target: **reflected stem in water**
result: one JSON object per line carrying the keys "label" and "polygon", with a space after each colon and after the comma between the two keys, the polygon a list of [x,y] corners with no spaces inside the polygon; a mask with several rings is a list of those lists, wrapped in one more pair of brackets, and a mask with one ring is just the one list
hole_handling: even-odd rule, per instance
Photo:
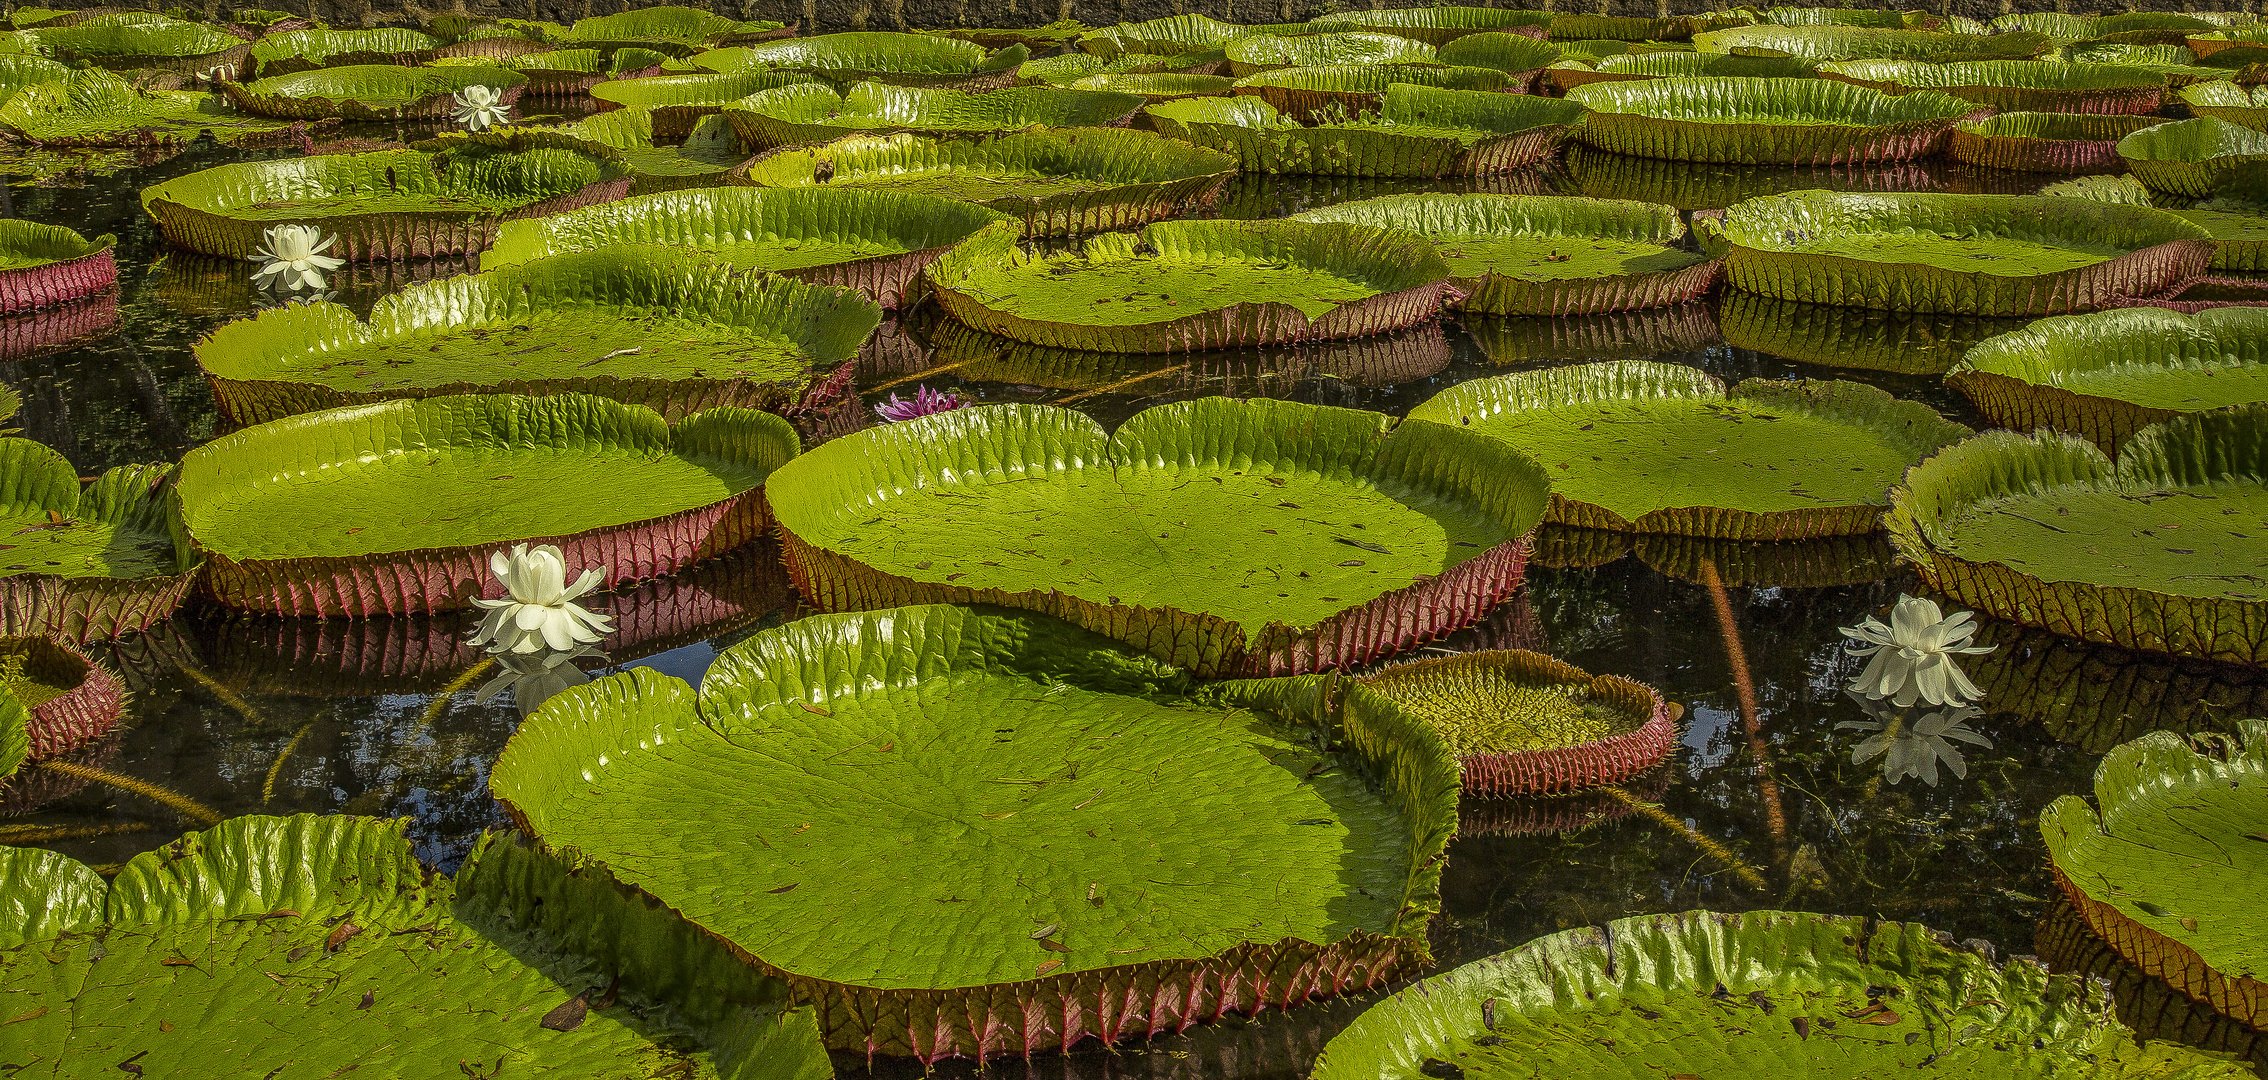
{"label": "reflected stem in water", "polygon": [[37,763],[37,767],[68,777],[98,783],[131,793],[161,804],[175,811],[201,827],[209,827],[222,820],[223,815],[207,806],[168,788],[133,777],[62,760],[49,760]]}
{"label": "reflected stem in water", "polygon": [[916,372],[867,388],[868,393],[885,391],[897,387],[922,381],[935,376],[946,374],[967,366],[975,361],[965,360],[955,363],[936,366]]}
{"label": "reflected stem in water", "polygon": [[235,711],[255,727],[265,726],[265,719],[260,710],[239,694],[205,672],[185,656],[176,659],[175,667],[210,695]]}
{"label": "reflected stem in water", "polygon": [[438,690],[427,704],[421,716],[420,727],[431,728],[448,709],[457,694],[463,693],[495,667],[497,662],[492,658],[485,658]]}
{"label": "reflected stem in water", "polygon": [[1598,789],[1630,807],[1637,813],[1664,828],[1677,833],[1693,846],[1712,858],[1752,887],[1761,891],[1769,888],[1765,877],[1725,845],[1672,814],[1659,804],[1641,799],[1619,786],[1608,785]]}
{"label": "reflected stem in water", "polygon": [[118,822],[102,824],[72,825],[24,825],[0,827],[0,844],[17,845],[31,845],[153,831],[159,828],[156,824],[145,822]]}
{"label": "reflected stem in water", "polygon": [[262,785],[262,805],[273,803],[276,788],[280,775],[285,765],[306,735],[316,726],[316,720],[309,720],[301,726],[279,752],[266,774]]}
{"label": "reflected stem in water", "polygon": [[1776,864],[1784,869],[1787,864],[1788,825],[1778,783],[1773,773],[1764,737],[1753,679],[1729,594],[1712,560],[1703,559],[1698,565],[1699,577],[1710,595],[1731,669],[1738,705],[1754,765],[1758,791],[1765,805],[1767,828],[1772,838]]}

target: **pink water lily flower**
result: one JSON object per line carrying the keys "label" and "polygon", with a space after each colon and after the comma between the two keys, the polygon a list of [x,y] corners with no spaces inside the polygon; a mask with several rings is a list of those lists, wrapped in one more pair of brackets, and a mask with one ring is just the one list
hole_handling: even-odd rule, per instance
{"label": "pink water lily flower", "polygon": [[905,421],[962,408],[965,403],[958,395],[950,391],[937,391],[920,384],[911,399],[903,399],[893,392],[884,402],[875,406],[875,411],[882,419],[893,422]]}

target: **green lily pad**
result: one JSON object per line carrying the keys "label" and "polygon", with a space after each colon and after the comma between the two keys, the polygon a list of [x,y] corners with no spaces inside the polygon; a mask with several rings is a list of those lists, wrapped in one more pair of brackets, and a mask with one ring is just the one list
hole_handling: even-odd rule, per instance
{"label": "green lily pad", "polygon": [[1489,68],[1506,72],[1514,77],[1513,85],[1525,88],[1539,71],[1560,60],[1562,53],[1558,47],[1524,34],[1507,32],[1488,32],[1466,35],[1441,47],[1437,59],[1444,65]]}
{"label": "green lily pad", "polygon": [[2249,1062],[2256,1071],[2268,1067],[2268,1034],[2254,1029],[2189,998],[2162,979],[2149,975],[2124,959],[2089,928],[2085,920],[2068,902],[2055,902],[2042,915],[2032,945],[2040,960],[2054,971],[2075,974],[2107,986],[2120,1020],[2134,1028],[2139,1037],[2172,1041]]}
{"label": "green lily pad", "polygon": [[0,531],[10,535],[10,545],[0,566],[0,631],[13,635],[44,633],[74,641],[113,637],[145,628],[173,613],[194,583],[195,561],[178,551],[166,520],[167,466],[121,466],[108,471],[82,490],[77,470],[58,453],[28,439],[0,438]]}
{"label": "green lily pad", "polygon": [[2069,197],[2147,207],[2155,205],[2148,187],[2129,175],[2083,177],[2054,183],[2042,188],[2038,194],[2061,197]]}
{"label": "green lily pad", "polygon": [[244,115],[218,94],[139,89],[122,77],[100,69],[87,69],[25,86],[0,104],[0,130],[29,143],[55,147],[122,147],[145,148],[179,146],[209,134],[224,143],[240,146],[281,141],[291,134],[293,123]]}
{"label": "green lily pad", "polygon": [[[2087,43],[2062,46],[2047,54],[2048,58],[2076,64],[2106,64],[2152,71],[2165,78],[2169,90],[2178,91],[2199,82],[2227,80],[2234,69],[2204,64],[2197,55],[2182,45],[2144,45],[2101,43]],[[2179,104],[2178,96],[2168,103]]]}
{"label": "green lily pad", "polygon": [[1829,7],[1807,7],[1777,6],[1755,12],[1758,23],[1780,26],[1859,26],[1898,29],[1932,30],[1941,28],[1945,21],[1942,17],[1917,9],[1900,10]]}
{"label": "green lily pad", "polygon": [[2163,979],[2186,995],[2257,1029],[2268,1019],[2268,951],[2240,901],[2268,883],[2268,846],[2254,838],[2268,819],[2268,721],[2238,720],[2235,736],[2201,736],[2193,743],[2170,733],[2153,733],[2111,751],[2096,770],[2093,807],[2076,794],[2059,797],[2042,815],[2041,826],[2058,882],[2091,929],[2144,972]]}
{"label": "green lily pad", "polygon": [[[814,287],[768,275],[729,272],[656,226],[690,219],[648,216],[646,242],[670,247],[546,245],[547,234],[517,237],[502,269],[484,259],[484,273],[449,277],[386,296],[363,322],[344,306],[322,301],[280,307],[222,327],[194,349],[225,414],[239,424],[256,424],[300,413],[392,399],[494,392],[525,394],[576,391],[642,404],[674,420],[718,405],[786,412],[835,369],[851,360],[881,318],[878,308],[846,289]],[[681,202],[712,194],[704,191],[647,197]]]}
{"label": "green lily pad", "polygon": [[747,968],[688,926],[567,860],[537,854],[506,839],[484,842],[454,880],[426,878],[399,823],[343,815],[232,818],[129,861],[112,883],[65,856],[33,849],[0,849],[0,904],[14,914],[0,943],[0,991],[22,1006],[10,1034],[18,1047],[41,1046],[39,1064],[59,1075],[92,1076],[125,1060],[158,1075],[278,1075],[362,1059],[382,1046],[389,1076],[461,1080],[471,1068],[624,1080],[657,1076],[821,1079],[833,1075],[808,1011],[790,1011],[786,985]]}
{"label": "green lily pad", "polygon": [[887,134],[901,132],[969,134],[1008,132],[1034,127],[1120,126],[1146,102],[1139,95],[1072,90],[1049,87],[1021,87],[982,93],[894,86],[862,81],[840,94],[822,85],[796,85],[752,94],[727,106],[724,111],[746,144],[761,149],[830,141],[852,133]]}
{"label": "green lily pad", "polygon": [[1175,56],[1223,48],[1229,40],[1246,35],[1287,32],[1296,34],[1311,32],[1313,28],[1303,24],[1283,28],[1243,25],[1217,20],[1201,14],[1189,13],[1133,23],[1123,23],[1089,32],[1075,40],[1080,51],[1110,59],[1126,55]]}
{"label": "green lily pad", "polygon": [[807,75],[797,72],[749,71],[743,72],[668,75],[611,81],[591,88],[589,94],[602,109],[633,108],[648,111],[655,138],[668,142],[687,138],[700,119],[721,113],[725,106],[758,92],[788,86],[819,86]]}
{"label": "green lily pad", "polygon": [[[13,694],[0,689],[0,787],[27,762],[30,751],[28,728],[30,713],[26,706]],[[5,900],[0,898],[0,904],[5,904]]]}
{"label": "green lily pad", "polygon": [[416,65],[431,59],[443,43],[440,39],[417,30],[401,28],[338,30],[315,28],[265,35],[253,43],[250,55],[252,70],[263,77],[332,66],[363,65]]}
{"label": "green lily pad", "polygon": [[[698,689],[643,668],[555,696],[514,735],[491,774],[491,790],[549,847],[574,849],[782,976],[817,1007],[827,1040],[837,1048],[921,1057],[1028,1052],[1170,1028],[1199,1018],[1365,988],[1422,964],[1458,788],[1455,761],[1425,728],[1358,686],[1340,708],[1326,706],[1321,679],[1266,680],[1198,691],[1181,672],[1045,617],[938,605],[812,618],[760,633],[724,652]],[[974,874],[872,874],[873,859],[913,868],[1006,866]],[[720,769],[748,780],[690,801],[687,792]],[[922,947],[944,916],[954,923],[951,946]],[[1315,734],[1342,723],[1345,737],[1318,751]]]}
{"label": "green lily pad", "polygon": [[2043,320],[1976,345],[1946,379],[1968,396],[1995,425],[2020,431],[2055,430],[2081,435],[2110,452],[2140,429],[2181,414],[2268,400],[2268,309],[2231,307],[2185,315],[2152,308],[2135,308]]}
{"label": "green lily pad", "polygon": [[1721,222],[1703,226],[1705,248],[1712,232],[1728,245],[1725,270],[1731,287],[1789,300],[1904,311],[2001,316],[2061,314],[2109,306],[2122,298],[2153,295],[2175,281],[2202,274],[2212,255],[2209,235],[2195,225],[2155,209],[2049,196],[1832,193],[1813,191],[1750,199],[1729,209]]}
{"label": "green lily pad", "polygon": [[1964,120],[1957,124],[1947,144],[1948,157],[1980,167],[2032,172],[2071,173],[2104,173],[2125,168],[2117,152],[2117,142],[2129,135],[2164,121],[2156,116],[2054,112],[2004,112],[1979,120]]}
{"label": "green lily pad", "polygon": [[1175,56],[1132,54],[1106,58],[1087,53],[1074,53],[1027,61],[1016,70],[1020,83],[1030,85],[1066,86],[1083,79],[1100,75],[1164,74],[1217,76],[1228,69],[1223,50],[1212,50]]}
{"label": "green lily pad", "polygon": [[1820,76],[1896,93],[1929,88],[1997,110],[2130,115],[2156,114],[2165,90],[2165,77],[2152,71],[2101,64],[2075,64],[2046,60],[1999,60],[1941,63],[1907,60],[1860,60],[1821,64]]}
{"label": "green lily pad", "polygon": [[1433,729],[1459,761],[1464,792],[1489,797],[1555,794],[1624,781],[1661,763],[1678,739],[1673,709],[1650,687],[1615,676],[1595,676],[1545,655],[1522,650],[1487,650],[1399,663],[1359,678],[1358,682]]}
{"label": "green lily pad", "polygon": [[2229,81],[2217,80],[2208,82],[2197,82],[2183,88],[2178,95],[2180,100],[2195,116],[2215,119],[2258,131],[2268,131],[2268,87],[2241,86]]}
{"label": "green lily pad", "polygon": [[1147,132],[1106,128],[1018,131],[984,139],[941,138],[908,133],[885,136],[854,135],[818,146],[780,150],[750,163],[742,175],[750,182],[766,187],[881,191],[964,201],[1019,218],[1029,236],[1066,236],[1133,227],[1209,205],[1237,170],[1236,158]]}
{"label": "green lily pad", "polygon": [[16,55],[0,53],[0,103],[23,89],[36,84],[70,78],[73,68],[38,55]]}
{"label": "green lily pad", "polygon": [[2153,191],[2194,198],[2210,197],[2224,184],[2257,181],[2268,167],[2268,134],[2208,116],[2152,126],[2122,138],[2116,150],[2138,180]]}
{"label": "green lily pad", "polygon": [[220,27],[141,12],[119,12],[62,25],[46,25],[30,34],[42,49],[63,60],[115,70],[155,69],[181,73],[236,72],[250,52],[250,42]]}
{"label": "green lily pad", "polygon": [[640,48],[622,48],[609,52],[586,48],[529,53],[500,61],[500,66],[527,76],[526,95],[546,98],[574,98],[587,94],[602,83],[623,79],[658,77],[669,58],[658,51]]}
{"label": "green lily pad", "polygon": [[1816,63],[1789,57],[1734,55],[1688,52],[1661,52],[1611,55],[1595,61],[1569,60],[1552,65],[1544,74],[1563,91],[1594,82],[1638,81],[1665,78],[1721,77],[1756,78],[1812,78],[1816,72]]}
{"label": "green lily pad", "polygon": [[1912,464],[1971,432],[1917,403],[1903,402],[1862,383],[1813,380],[1750,380],[1729,388],[1696,368],[1631,360],[1490,377],[1455,386],[1412,410],[1411,417],[1469,429],[1504,442],[1543,465],[1554,486],[1548,520],[1577,527],[1757,540],[1789,540],[1870,533],[1877,530],[1890,488]]}
{"label": "green lily pad", "polygon": [[884,32],[844,32],[717,50],[695,55],[690,61],[703,69],[723,72],[757,70],[794,71],[839,84],[873,81],[898,85],[974,90],[993,89],[1013,84],[1017,69],[1029,55],[1028,48],[1013,45],[996,53],[979,45],[929,34]]}
{"label": "green lily pad", "polygon": [[1467,294],[1461,309],[1486,314],[1557,316],[1598,314],[1685,302],[1705,294],[1715,282],[1719,267],[1709,256],[1677,246],[1687,235],[1682,218],[1668,206],[1556,196],[1406,194],[1340,204],[1294,216],[1293,220],[1345,222],[1406,231],[1426,238],[1449,265],[1456,287]]}
{"label": "green lily pad", "polygon": [[1002,49],[1017,45],[1025,45],[1034,55],[1045,56],[1059,53],[1092,28],[1074,19],[1063,19],[1042,26],[1034,27],[957,27],[925,31],[948,39],[972,42],[988,49]]}
{"label": "green lily pad", "polygon": [[322,68],[255,80],[249,83],[221,82],[221,89],[238,108],[256,115],[292,119],[338,118],[366,122],[447,119],[454,108],[454,94],[477,85],[501,91],[504,105],[510,107],[529,80],[525,75],[497,66],[447,66],[413,67],[373,64]]}
{"label": "green lily pad", "polygon": [[744,23],[707,10],[677,5],[657,5],[606,15],[587,17],[546,36],[551,45],[561,48],[595,48],[604,51],[629,47],[646,48],[682,57],[744,37],[766,37],[789,28],[779,22]]}
{"label": "green lily pad", "polygon": [[1632,16],[1570,12],[1553,12],[1547,35],[1552,41],[1587,41],[1602,40],[1655,44],[1677,41],[1693,37],[1701,17],[1687,16]]}
{"label": "green lily pad", "polygon": [[1790,56],[1818,63],[1874,59],[1896,59],[1943,63],[1977,60],[2024,59],[2038,55],[2054,43],[2047,35],[2025,31],[1986,35],[1853,26],[1797,26],[1754,25],[1722,28],[1693,35],[1695,51],[1706,53]]}
{"label": "green lily pad", "polygon": [[[70,229],[14,218],[0,219],[0,317],[71,303],[111,289],[116,284],[115,237],[106,235],[90,239]],[[11,405],[0,417],[3,421],[15,411]]]}
{"label": "green lily pad", "polygon": [[[601,588],[670,573],[761,536],[766,521],[758,486],[799,447],[793,428],[776,414],[721,407],[693,415],[672,428],[652,409],[566,392],[546,397],[475,395],[397,400],[295,416],[245,429],[207,443],[185,456],[176,484],[184,528],[197,549],[211,560],[208,582],[215,597],[232,607],[308,616],[395,614],[468,608],[483,589],[501,591],[488,567],[489,554],[517,543],[556,542],[572,568],[605,568]],[[562,493],[600,491],[606,498],[566,498]]]}
{"label": "green lily pad", "polygon": [[1365,114],[1379,110],[1390,87],[1402,85],[1466,91],[1502,91],[1513,88],[1507,73],[1489,68],[1405,63],[1392,64],[1295,67],[1265,70],[1235,80],[1233,93],[1258,97],[1283,114],[1304,123],[1338,123],[1361,120]]}
{"label": "green lily pad", "polygon": [[1233,76],[1242,77],[1260,71],[1288,67],[1435,63],[1435,48],[1410,38],[1383,33],[1363,32],[1327,32],[1291,37],[1258,34],[1232,38],[1222,46]]}
{"label": "green lily pad", "polygon": [[1833,368],[1848,368],[1927,376],[1942,375],[1957,364],[1971,345],[2025,326],[2022,319],[1889,311],[1789,301],[1731,289],[1723,297],[1717,318],[1724,340],[1730,347],[1773,358]]}
{"label": "green lily pad", "polygon": [[1318,31],[1390,34],[1417,40],[1438,47],[1469,35],[1486,32],[1502,32],[1540,39],[1553,19],[1545,12],[1482,7],[1446,5],[1435,7],[1353,10],[1327,13],[1311,19],[1308,25]]}
{"label": "green lily pad", "polygon": [[2259,665],[2268,658],[2268,544],[2248,522],[2268,508],[2268,473],[2254,460],[2261,423],[2268,422],[2268,406],[2248,405],[2181,415],[2137,432],[2122,443],[2116,461],[2077,436],[1988,432],[1947,449],[1917,467],[1894,493],[1888,522],[1894,542],[1932,590],[1987,614],[2072,637],[2138,650]]}
{"label": "green lily pad", "polygon": [[[977,206],[922,194],[831,185],[799,188],[705,188],[648,195],[550,216],[507,223],[481,262],[485,270],[561,254],[631,244],[656,244],[705,253],[739,267],[785,274],[811,282],[854,290],[891,311],[918,301],[921,272],[944,249],[1004,217]],[[670,356],[694,370],[733,356],[754,359],[735,346],[710,357],[675,348]],[[804,334],[817,333],[828,320],[843,320],[847,313],[832,305],[797,329]],[[849,318],[840,329],[870,331],[873,323]],[[853,351],[866,334],[834,339]],[[848,357],[831,348],[816,359],[830,362]]]}
{"label": "green lily pad", "polygon": [[140,201],[171,244],[207,254],[248,260],[263,245],[265,229],[284,224],[311,225],[336,238],[328,255],[353,261],[403,259],[479,252],[491,243],[502,220],[555,212],[619,197],[629,184],[617,166],[586,153],[551,146],[519,151],[465,143],[439,152],[393,151],[239,163],[215,167],[145,188]]}
{"label": "green lily pad", "polygon": [[1149,103],[1199,96],[1224,96],[1231,93],[1235,80],[1226,76],[1164,72],[1140,73],[1109,73],[1105,72],[1078,78],[1065,84],[1068,88],[1078,90],[1136,94]]}
{"label": "green lily pad", "polygon": [[1580,107],[1537,96],[1451,90],[1400,84],[1387,88],[1377,114],[1303,124],[1256,97],[1186,99],[1149,106],[1144,113],[1163,134],[1233,154],[1246,172],[1422,178],[1493,175],[1523,168],[1551,158],[1584,117]]}
{"label": "green lily pad", "polygon": [[1566,98],[1588,110],[1580,135],[1586,145],[1617,154],[1685,161],[1755,164],[1853,164],[1909,161],[1935,154],[1955,122],[1977,110],[1973,104],[1927,89],[1894,96],[1866,87],[1824,79],[1701,77],[1594,83],[1569,89]]}
{"label": "green lily pad", "polygon": [[2074,976],[2052,975],[2028,959],[1997,966],[1921,925],[1773,910],[1731,914],[1697,911],[1638,917],[1554,934],[1408,987],[1370,1009],[1330,1043],[1317,1063],[1314,1080],[1404,1080],[1455,1073],[1476,1080],[1582,1075],[1610,1059],[1652,1075],[1708,1076],[1753,1069],[1830,1077],[1886,1076],[1919,1069],[2031,1080],[2071,1074],[2118,1080],[2236,1080],[2251,1070],[2227,1059],[2169,1043],[2137,1044],[2100,989]]}
{"label": "green lily pad", "polygon": [[2210,266],[2212,270],[2240,274],[2258,274],[2268,270],[2268,208],[2248,200],[2216,199],[2192,209],[2170,211],[2203,229],[2212,237],[2215,247]]}
{"label": "green lily pad", "polygon": [[2117,43],[2179,44],[2190,34],[2215,31],[2219,27],[2206,19],[2175,12],[2135,11],[2108,15],[2085,15],[2056,12],[2011,13],[1994,19],[1988,26],[1994,32],[2027,31],[2038,32],[2062,42],[2103,41]]}
{"label": "green lily pad", "polygon": [[1756,196],[1806,190],[1897,192],[1939,190],[1947,185],[1931,162],[1831,165],[1768,165],[1692,162],[1629,156],[1575,145],[1566,152],[1563,170],[1575,193],[1595,198],[1658,203],[1684,211],[1721,210]]}
{"label": "green lily pad", "polygon": [[1172,352],[1360,337],[1431,322],[1439,316],[1449,275],[1449,266],[1419,238],[1361,225],[1283,222],[1171,221],[1151,224],[1137,233],[1106,233],[1089,237],[1078,250],[1049,255],[1021,249],[1016,230],[996,227],[978,233],[931,264],[928,276],[940,307],[968,325],[1035,344],[1113,352]]}
{"label": "green lily pad", "polygon": [[656,140],[657,112],[643,107],[631,106],[603,112],[560,127],[559,132],[609,153],[631,177],[630,195],[723,185],[728,175],[751,158],[728,120],[716,113],[697,118],[681,144]]}
{"label": "green lily pad", "polygon": [[[1148,408],[1107,436],[1096,422],[1065,408],[987,405],[872,429],[822,445],[780,470],[769,491],[799,584],[823,610],[844,610],[901,602],[986,602],[1042,610],[1118,638],[1198,673],[1285,673],[1349,665],[1474,621],[1516,583],[1522,538],[1542,519],[1546,487],[1536,465],[1493,440],[1427,423],[1390,424],[1376,414],[1264,400],[1207,399]],[[955,555],[973,544],[995,555],[979,565]]]}

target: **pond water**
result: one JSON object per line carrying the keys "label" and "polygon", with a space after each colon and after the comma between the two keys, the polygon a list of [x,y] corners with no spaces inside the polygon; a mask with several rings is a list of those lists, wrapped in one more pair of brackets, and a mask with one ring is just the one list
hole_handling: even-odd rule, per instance
{"label": "pond water", "polygon": [[[2035,819],[2055,795],[2086,791],[2101,751],[2154,727],[2207,728],[2257,712],[2268,687],[2235,672],[2149,661],[1990,625],[1998,651],[1969,665],[1990,696],[1954,737],[1905,736],[1877,757],[1859,751],[1880,724],[1840,688],[1857,669],[1837,632],[1917,587],[1879,542],[1772,552],[1556,536],[1518,598],[1435,650],[1519,645],[1652,684],[1687,710],[1682,750],[1652,776],[1575,802],[1509,803],[1472,816],[1452,849],[1433,949],[1441,967],[1464,963],[1555,930],[1641,913],[1778,907],[1916,921],[2026,954],[2055,894]],[[495,672],[462,640],[473,619],[322,624],[220,616],[206,608],[102,651],[132,684],[130,726],[83,761],[105,774],[0,824],[0,836],[112,865],[194,826],[200,816],[313,811],[409,817],[424,860],[450,869],[481,831],[501,824],[486,778],[535,681],[481,699]],[[1339,347],[1177,358],[1062,357],[957,332],[932,310],[889,324],[861,362],[857,386],[869,402],[925,384],[986,402],[1051,402],[1085,409],[1109,425],[1156,403],[1222,393],[1404,412],[1450,385],[1487,374],[1594,359],[1663,359],[1723,377],[1837,377],[1870,383],[1975,426],[1968,403],[1933,376],[1994,323],[1799,308],[1720,297],[1706,304],[1601,319],[1479,321]],[[0,376],[26,399],[18,424],[90,474],[120,463],[171,460],[221,430],[211,392],[189,353],[201,333],[257,309],[247,267],[166,251],[135,199],[140,187],[251,154],[204,145],[166,161],[7,183],[5,213],[118,237],[122,280],[114,330],[77,347],[39,346],[34,326],[0,332]],[[644,664],[695,681],[722,646],[799,614],[775,557],[761,550],[613,600],[627,644],[585,666]],[[1294,1077],[1367,1001],[1315,1005],[1124,1048],[1004,1063],[939,1065],[945,1075]],[[1618,163],[1580,155],[1550,171],[1486,181],[1487,190],[1584,193],[1706,207],[1789,186],[2020,192],[2036,182],[1911,166],[1825,176]],[[1255,218],[1435,184],[1244,177],[1215,212]],[[1711,592],[1698,580],[1704,558],[1721,568],[1753,683],[1754,715],[1745,717]],[[346,269],[334,297],[361,310],[403,284],[467,266]],[[879,1061],[875,1073],[914,1076],[919,1066]]]}

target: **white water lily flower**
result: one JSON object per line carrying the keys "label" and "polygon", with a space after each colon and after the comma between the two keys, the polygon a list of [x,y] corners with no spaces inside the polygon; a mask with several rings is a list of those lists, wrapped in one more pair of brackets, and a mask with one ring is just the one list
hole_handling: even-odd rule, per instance
{"label": "white water lily flower", "polygon": [[265,245],[255,250],[254,259],[261,264],[253,278],[255,285],[265,289],[277,284],[290,291],[305,289],[320,290],[325,288],[324,271],[334,270],[344,265],[344,259],[321,254],[334,244],[336,238],[324,236],[318,228],[301,225],[283,225],[265,229]]}
{"label": "white water lily flower", "polygon": [[1840,632],[1853,640],[1852,654],[1871,658],[1862,672],[1847,686],[1851,691],[1875,700],[1887,698],[1902,709],[1921,701],[1934,705],[1960,706],[1981,699],[1984,693],[1955,665],[1955,655],[1990,653],[1994,647],[1969,645],[1976,631],[1971,611],[1944,616],[1934,601],[1901,594],[1893,609],[1889,624],[1870,616],[1855,627],[1843,627]]}
{"label": "white water lily flower", "polygon": [[502,102],[503,90],[493,87],[475,84],[453,94],[454,105],[453,118],[472,132],[483,131],[492,126],[509,123],[509,108]]}
{"label": "white water lily flower", "polygon": [[588,657],[605,663],[606,654],[586,646],[569,651],[545,651],[521,654],[503,653],[495,658],[501,670],[475,693],[475,703],[485,703],[507,692],[511,693],[514,706],[524,720],[547,699],[569,688],[587,683],[590,677],[574,662]]}
{"label": "white water lily flower", "polygon": [[606,567],[584,571],[571,587],[565,582],[566,568],[561,550],[557,546],[516,544],[509,552],[499,551],[492,555],[490,568],[509,594],[502,600],[475,599],[475,604],[489,612],[471,638],[473,645],[485,645],[491,654],[531,654],[542,650],[565,651],[596,643],[614,628],[610,617],[589,612],[573,601],[597,587],[605,577]]}

